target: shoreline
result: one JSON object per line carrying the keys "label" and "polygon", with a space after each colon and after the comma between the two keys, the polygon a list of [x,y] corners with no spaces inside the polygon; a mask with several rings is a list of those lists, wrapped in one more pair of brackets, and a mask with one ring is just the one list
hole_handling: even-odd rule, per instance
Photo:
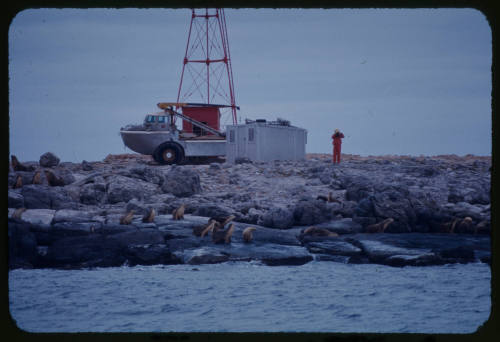
{"label": "shoreline", "polygon": [[[28,171],[9,170],[9,268],[75,268],[117,266],[127,264],[197,264],[233,261],[258,261],[268,265],[300,265],[313,260],[334,261],[348,263],[373,263],[394,266],[422,266],[461,262],[491,262],[490,239],[491,224],[490,185],[491,157],[442,155],[434,157],[388,156],[364,157],[344,154],[341,164],[333,165],[329,154],[308,154],[305,161],[277,161],[266,163],[243,162],[230,165],[219,159],[191,161],[183,165],[157,165],[150,156],[123,154],[107,156],[103,161],[74,163],[52,159],[52,164],[43,166],[41,162],[21,163],[32,168]],[[215,244],[210,233],[203,238],[193,235],[193,227],[207,224],[209,218],[234,215],[234,230],[230,244]],[[185,204],[185,219],[180,221],[172,220],[172,211]],[[249,226],[256,227],[251,243],[244,243],[242,231]],[[152,222],[143,224],[142,218],[153,207],[156,214]],[[129,225],[120,224],[120,218],[133,211]],[[27,208],[18,218],[10,218],[18,208]],[[51,184],[46,171],[53,174],[60,183]],[[41,171],[38,184],[32,184],[36,171]],[[15,188],[20,178],[22,185]]]}

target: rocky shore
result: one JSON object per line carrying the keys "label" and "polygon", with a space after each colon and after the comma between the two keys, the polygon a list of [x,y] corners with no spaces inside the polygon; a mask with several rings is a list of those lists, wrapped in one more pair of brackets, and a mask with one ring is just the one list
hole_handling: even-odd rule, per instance
{"label": "rocky shore", "polygon": [[[243,159],[229,165],[222,160],[193,160],[179,166],[159,165],[150,157],[133,154],[111,155],[99,162],[63,163],[52,153],[46,153],[36,162],[14,161],[9,169],[8,198],[9,268],[74,268],[185,263],[190,264],[216,263],[230,261],[254,261],[269,265],[299,265],[314,260],[335,261],[349,263],[375,263],[396,266],[422,266],[461,262],[490,262],[490,181],[491,157],[461,156],[452,155],[431,157],[390,156],[368,157],[344,155],[341,165],[333,165],[329,155],[309,155],[305,161],[279,161],[268,163],[253,163]],[[210,217],[226,217],[234,215],[231,243],[215,244],[210,233],[203,237],[195,236],[192,228],[207,224]],[[242,231],[249,226],[255,227],[251,242],[244,242]],[[185,205],[184,219],[173,220],[172,210]],[[151,222],[143,222],[143,218],[153,208],[156,214]],[[130,213],[131,224],[120,224],[126,213]]]}

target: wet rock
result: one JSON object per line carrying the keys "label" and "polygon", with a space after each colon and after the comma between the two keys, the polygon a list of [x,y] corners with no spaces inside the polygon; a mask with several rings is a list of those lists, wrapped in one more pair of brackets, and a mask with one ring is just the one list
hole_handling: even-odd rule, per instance
{"label": "wet rock", "polygon": [[41,156],[39,162],[40,166],[45,167],[53,167],[58,165],[60,161],[60,160],[57,156],[50,152],[47,152]]}
{"label": "wet rock", "polygon": [[202,191],[200,182],[200,178],[197,172],[191,169],[177,166],[177,167],[172,168],[170,172],[165,176],[164,184],[160,187],[164,193],[171,193],[178,197],[187,197],[199,193]]}
{"label": "wet rock", "polygon": [[425,253],[418,255],[394,255],[387,258],[382,262],[385,264],[391,266],[399,267],[408,266],[421,266],[442,265],[446,263],[446,261],[438,255],[434,253]]}
{"label": "wet rock", "polygon": [[209,247],[205,247],[196,249],[184,251],[184,262],[188,264],[194,265],[207,264],[213,264],[218,263],[225,262],[229,260],[229,254],[223,252],[217,248]]}
{"label": "wet rock", "polygon": [[141,265],[152,265],[161,264],[165,265],[170,264],[177,264],[182,263],[182,260],[172,254],[168,248],[165,244],[148,244],[146,245],[131,245],[127,246],[126,255],[127,261],[130,266]]}
{"label": "wet rock", "polygon": [[317,254],[328,254],[332,255],[353,256],[362,254],[362,250],[358,247],[357,247],[346,241],[341,240],[332,238],[324,239],[322,240],[324,241],[308,242],[305,244],[309,252]]}
{"label": "wet rock", "polygon": [[470,262],[474,260],[475,258],[474,250],[471,248],[467,246],[459,246],[457,247],[440,250],[439,253],[440,256],[448,261],[450,261],[450,259],[455,260],[459,262]]}
{"label": "wet rock", "polygon": [[30,230],[31,225],[16,219],[8,219],[8,226],[9,250],[9,268],[31,268],[36,264],[38,256],[36,237]]}
{"label": "wet rock", "polygon": [[215,205],[207,204],[209,205],[199,205],[195,211],[194,210],[193,215],[200,216],[209,217],[213,217],[228,216],[233,214],[235,212],[230,208],[225,206]]}
{"label": "wet rock", "polygon": [[138,178],[144,181],[158,185],[162,185],[164,180],[164,175],[160,170],[143,165],[132,167],[126,175],[130,177]]}
{"label": "wet rock", "polygon": [[21,191],[10,190],[9,188],[8,193],[8,207],[11,208],[20,208],[24,207],[24,198],[20,192]]}

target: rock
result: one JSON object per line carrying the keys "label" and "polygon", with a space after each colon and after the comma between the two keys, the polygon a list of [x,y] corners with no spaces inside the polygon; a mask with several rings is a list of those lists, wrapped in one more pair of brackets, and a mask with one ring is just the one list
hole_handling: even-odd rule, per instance
{"label": "rock", "polygon": [[34,225],[49,226],[52,222],[54,215],[56,211],[49,209],[27,209],[22,215],[21,220],[28,223]]}
{"label": "rock", "polygon": [[136,215],[144,215],[148,213],[149,211],[149,207],[147,206],[142,202],[134,198],[127,203],[126,208],[126,212],[131,212],[129,211],[134,210]]}
{"label": "rock", "polygon": [[76,223],[87,222],[91,221],[94,216],[94,213],[90,212],[75,210],[65,209],[60,210],[56,211],[53,219],[53,223],[64,222],[69,222]]}
{"label": "rock", "polygon": [[296,225],[310,225],[327,221],[327,220],[331,219],[333,212],[327,210],[325,202],[321,200],[311,200],[307,201],[299,201],[295,206],[293,210],[293,215]]}
{"label": "rock", "polygon": [[233,215],[234,211],[230,208],[225,206],[213,205],[207,204],[209,205],[199,205],[195,211],[194,210],[193,215],[199,216],[210,217],[216,217]]}
{"label": "rock", "polygon": [[344,219],[335,220],[315,225],[315,227],[320,228],[324,228],[336,233],[341,234],[354,234],[363,232],[363,227],[360,223],[356,222],[351,218],[342,218]]}
{"label": "rock", "polygon": [[130,169],[127,176],[141,179],[141,180],[158,185],[162,185],[164,181],[164,175],[159,169],[150,167],[144,165],[140,165],[134,167]]}
{"label": "rock", "polygon": [[446,263],[446,261],[442,259],[439,255],[432,253],[423,253],[419,255],[395,255],[391,256],[384,260],[384,264],[391,266],[401,267],[406,266],[421,266],[442,265]]}
{"label": "rock", "polygon": [[92,182],[82,186],[79,195],[79,199],[81,203],[89,205],[95,205],[103,202],[106,194],[106,189],[105,184],[101,183],[96,183]]}
{"label": "rock", "polygon": [[24,207],[24,198],[20,192],[18,191],[13,190],[9,189],[8,192],[8,208],[20,208]]}
{"label": "rock", "polygon": [[323,241],[311,242],[307,242],[306,246],[309,252],[317,254],[319,253],[324,254],[336,255],[349,256],[361,255],[363,251],[359,248],[346,241],[330,238],[332,239],[323,239]]}
{"label": "rock", "polygon": [[49,187],[47,186],[31,185],[27,185],[22,188],[22,194],[24,198],[24,204],[26,208],[33,209],[51,209],[51,192]]}
{"label": "rock", "polygon": [[156,186],[144,181],[132,178],[121,176],[117,176],[112,178],[108,184],[107,191],[107,199],[109,203],[113,204],[121,202],[127,202],[133,198],[139,199],[140,200],[149,195],[154,194],[157,190]]}
{"label": "rock", "polygon": [[165,244],[149,244],[145,245],[131,245],[127,246],[126,255],[128,262],[129,266],[141,265],[172,264],[177,264],[182,263],[182,260],[172,254],[168,248]]}
{"label": "rock", "polygon": [[210,169],[215,170],[221,170],[222,168],[220,164],[221,163],[211,163],[209,167]]}
{"label": "rock", "polygon": [[441,250],[438,252],[441,257],[448,260],[448,261],[451,259],[455,259],[459,262],[469,262],[474,260],[475,258],[474,250],[472,248],[465,246],[457,246],[459,247],[450,248]]}
{"label": "rock", "polygon": [[63,184],[66,185],[73,184],[71,183],[75,182],[75,178],[72,173],[71,171],[63,169],[55,171],[54,172],[55,176],[62,180]]}
{"label": "rock", "polygon": [[282,208],[272,208],[266,212],[258,219],[257,224],[263,226],[268,227],[279,228],[283,229],[292,227],[294,223],[294,215],[292,211],[288,209]]}
{"label": "rock", "polygon": [[11,269],[20,267],[27,268],[32,268],[34,264],[36,264],[38,256],[36,237],[30,230],[31,225],[19,220],[10,219],[8,220],[9,254],[9,268]]}
{"label": "rock", "polygon": [[83,160],[81,164],[81,166],[82,170],[87,171],[92,171],[94,168],[93,167],[90,163],[85,160]]}
{"label": "rock", "polygon": [[252,161],[250,159],[242,157],[240,157],[235,159],[235,164],[252,164]]}
{"label": "rock", "polygon": [[197,172],[185,167],[181,167],[177,166],[177,167],[172,168],[170,172],[165,176],[164,184],[160,187],[164,193],[171,193],[178,197],[187,197],[199,193],[202,191],[200,182],[200,178]]}
{"label": "rock", "polygon": [[40,166],[45,167],[53,167],[58,165],[60,161],[60,159],[52,153],[51,152],[47,152],[41,156],[39,162]]}
{"label": "rock", "polygon": [[203,247],[201,248],[188,250],[184,251],[184,262],[188,264],[194,265],[207,264],[211,264],[225,262],[229,260],[229,254],[220,251],[220,249],[211,247]]}

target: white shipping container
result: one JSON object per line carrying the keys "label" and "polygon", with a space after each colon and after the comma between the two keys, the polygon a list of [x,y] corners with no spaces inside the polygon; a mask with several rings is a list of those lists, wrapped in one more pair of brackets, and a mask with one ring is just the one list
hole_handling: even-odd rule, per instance
{"label": "white shipping container", "polygon": [[237,158],[247,158],[253,161],[257,161],[266,162],[276,160],[301,160],[305,158],[305,146],[307,142],[307,130],[298,127],[273,124],[262,122],[254,122],[241,125],[230,125],[226,126],[226,161],[233,164]]}

